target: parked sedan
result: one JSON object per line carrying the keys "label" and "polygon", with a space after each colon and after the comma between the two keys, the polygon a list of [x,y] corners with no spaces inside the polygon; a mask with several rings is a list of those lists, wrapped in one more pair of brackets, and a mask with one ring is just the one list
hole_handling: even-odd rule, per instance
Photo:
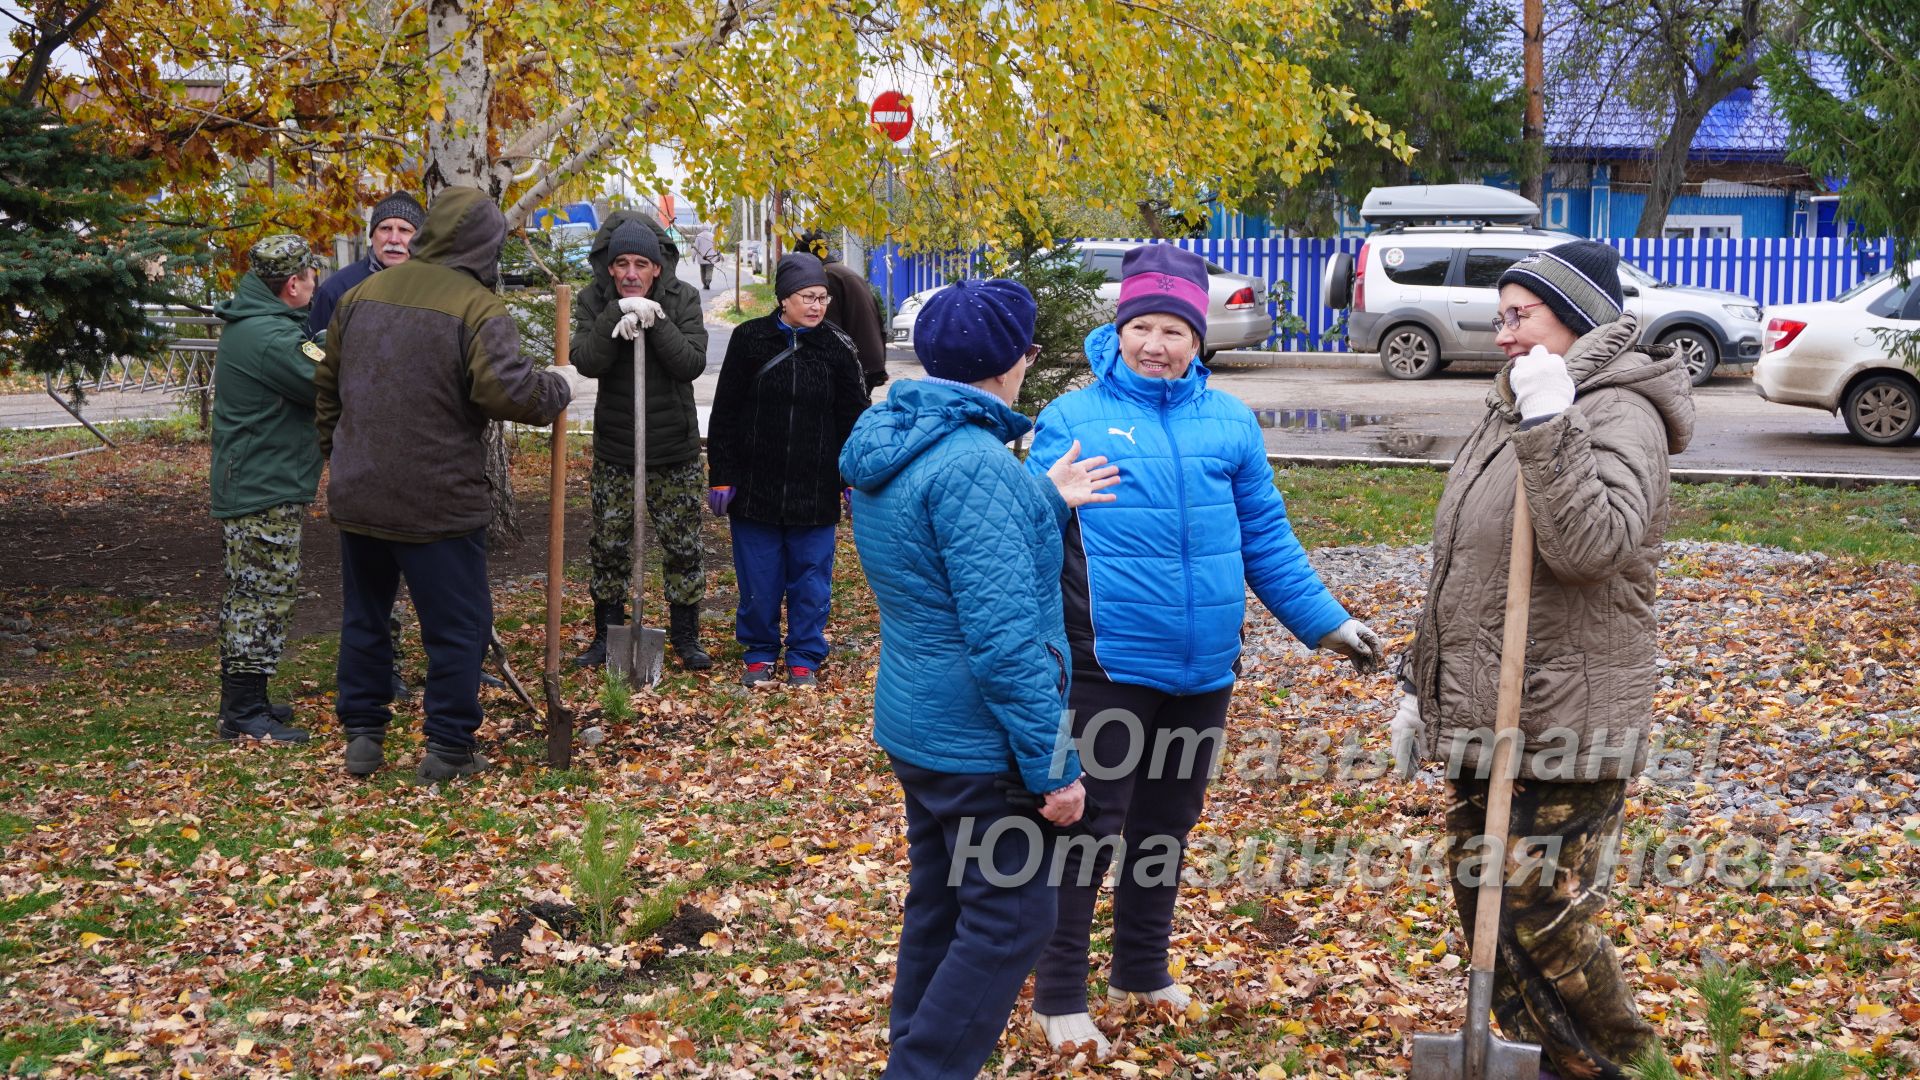
{"label": "parked sedan", "polygon": [[[1920,380],[1900,361],[1893,346],[1904,337],[1920,332],[1920,279],[1901,285],[1890,269],[1825,302],[1767,307],[1766,347],[1753,372],[1756,391],[1768,401],[1838,412],[1855,438],[1870,445],[1891,446],[1909,442],[1920,427]],[[1909,278],[1920,278],[1920,261],[1909,267]]]}
{"label": "parked sedan", "polygon": [[[1261,346],[1272,334],[1273,319],[1268,312],[1265,286],[1258,278],[1230,272],[1208,261],[1209,285],[1208,325],[1204,347],[1208,360],[1218,351]],[[1117,308],[1121,279],[1120,269],[1125,252],[1139,245],[1132,241],[1078,241],[1073,244],[1087,268],[1101,271],[1107,280],[1096,292],[1101,309],[1109,317]],[[943,286],[914,294],[902,301],[891,325],[893,343],[911,345],[913,323],[923,304]]]}

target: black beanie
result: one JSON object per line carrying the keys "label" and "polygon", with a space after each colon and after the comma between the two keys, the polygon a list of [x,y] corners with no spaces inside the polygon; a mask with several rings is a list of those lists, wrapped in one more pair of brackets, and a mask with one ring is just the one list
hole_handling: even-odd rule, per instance
{"label": "black beanie", "polygon": [[781,301],[804,288],[827,285],[827,276],[821,260],[814,255],[803,252],[792,252],[782,256],[777,265],[775,276],[775,288],[776,298]]}
{"label": "black beanie", "polygon": [[1592,240],[1577,240],[1532,253],[1519,260],[1499,277],[1496,287],[1515,282],[1538,296],[1563,323],[1578,336],[1618,319],[1624,311],[1618,272],[1619,254],[1612,246]]}
{"label": "black beanie", "polygon": [[659,266],[663,263],[657,239],[651,228],[642,221],[632,220],[624,223],[615,229],[609,240],[607,256],[609,265],[623,255],[636,254]]}
{"label": "black beanie", "polygon": [[369,220],[369,236],[385,219],[398,218],[408,222],[417,231],[422,228],[425,218],[424,208],[412,195],[405,192],[396,192],[383,199],[374,207]]}

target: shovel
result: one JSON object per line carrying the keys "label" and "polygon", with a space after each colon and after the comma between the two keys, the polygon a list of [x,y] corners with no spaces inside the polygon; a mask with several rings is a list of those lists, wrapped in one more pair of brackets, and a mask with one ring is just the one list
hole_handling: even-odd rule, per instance
{"label": "shovel", "polygon": [[646,336],[641,332],[634,338],[634,497],[632,561],[632,623],[624,625],[609,625],[607,632],[607,660],[610,671],[627,677],[636,688],[656,687],[663,675],[666,633],[663,629],[645,627],[643,599],[645,540],[646,476],[645,461],[646,425],[645,390]]}
{"label": "shovel", "polygon": [[1540,1052],[1538,1045],[1510,1041],[1493,1034],[1490,1021],[1513,784],[1512,771],[1523,685],[1534,549],[1534,538],[1523,478],[1516,481],[1515,508],[1507,588],[1494,739],[1495,748],[1486,810],[1485,833],[1491,852],[1477,895],[1465,1026],[1459,1034],[1418,1033],[1413,1038],[1411,1080],[1538,1080]]}
{"label": "shovel", "polygon": [[[552,768],[565,769],[571,766],[573,718],[562,697],[560,683],[560,654],[564,569],[564,535],[567,462],[568,419],[564,409],[555,419],[551,433],[550,478],[549,551],[546,603],[546,639],[542,682],[546,705],[546,736],[548,763]],[[569,363],[571,286],[563,282],[556,287],[556,336],[554,364],[559,367]]]}

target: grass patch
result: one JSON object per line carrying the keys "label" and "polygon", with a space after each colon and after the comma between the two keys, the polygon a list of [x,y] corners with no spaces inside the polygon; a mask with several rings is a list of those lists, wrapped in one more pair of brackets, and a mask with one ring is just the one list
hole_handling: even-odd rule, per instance
{"label": "grass patch", "polygon": [[[197,410],[188,399],[182,399],[173,415],[155,419],[98,421],[94,424],[118,445],[138,443],[169,446],[187,445],[207,442],[209,433],[200,429]],[[28,430],[0,429],[0,468],[21,464],[26,460],[100,446],[99,441],[84,428],[76,426]]]}
{"label": "grass patch", "polygon": [[1378,544],[1403,545],[1424,543],[1431,539],[1433,520],[1445,474],[1423,469],[1343,467],[1339,468],[1289,468],[1276,470],[1276,480],[1287,501],[1289,518],[1297,536],[1306,547]]}
{"label": "grass patch", "polygon": [[1888,484],[1859,490],[1837,490],[1802,484],[1674,484],[1674,519],[1668,537],[1771,545],[1795,551],[1817,551],[1871,562],[1885,560],[1920,564],[1920,487]]}
{"label": "grass patch", "polygon": [[[1868,562],[1886,560],[1920,564],[1920,486],[1884,485],[1858,490],[1832,489],[1803,484],[1676,484],[1672,486],[1673,518],[1666,537],[1775,546],[1791,551],[1816,552]],[[1286,497],[1292,526],[1304,546],[1428,543],[1445,475],[1435,470],[1347,467],[1321,469],[1298,467],[1276,470],[1276,481]]]}
{"label": "grass patch", "polygon": [[736,326],[749,319],[764,315],[771,311],[775,303],[774,289],[772,283],[754,283],[743,286],[740,291],[738,312],[731,302],[720,303],[709,309],[709,313],[716,319]]}
{"label": "grass patch", "polygon": [[52,1068],[55,1058],[79,1051],[87,1040],[96,1039],[100,1032],[94,1025],[84,1024],[35,1024],[25,1025],[0,1035],[0,1069],[11,1075],[42,1075]]}

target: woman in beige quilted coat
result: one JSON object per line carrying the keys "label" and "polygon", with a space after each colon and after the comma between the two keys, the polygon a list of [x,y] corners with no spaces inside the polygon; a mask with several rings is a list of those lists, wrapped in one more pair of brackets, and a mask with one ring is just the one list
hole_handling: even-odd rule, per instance
{"label": "woman in beige quilted coat", "polygon": [[1507,881],[1493,1010],[1505,1037],[1542,1045],[1545,1066],[1564,1077],[1619,1077],[1636,1058],[1659,1049],[1652,1028],[1638,1016],[1614,950],[1596,921],[1612,881],[1606,854],[1620,835],[1626,784],[1645,764],[1656,668],[1655,578],[1668,515],[1669,455],[1686,447],[1695,416],[1685,367],[1664,348],[1639,346],[1636,320],[1623,310],[1615,250],[1601,243],[1578,240],[1522,258],[1501,277],[1497,342],[1510,359],[1488,396],[1489,409],[1452,466],[1437,510],[1429,590],[1401,676],[1403,696],[1393,723],[1395,753],[1404,773],[1419,759],[1447,766],[1449,866],[1463,926],[1473,926],[1476,891],[1462,884],[1461,865],[1479,850],[1488,784],[1481,757],[1491,753],[1517,472],[1523,477],[1537,541],[1520,727],[1526,738],[1512,804],[1513,851],[1530,838],[1558,855],[1542,872]]}

